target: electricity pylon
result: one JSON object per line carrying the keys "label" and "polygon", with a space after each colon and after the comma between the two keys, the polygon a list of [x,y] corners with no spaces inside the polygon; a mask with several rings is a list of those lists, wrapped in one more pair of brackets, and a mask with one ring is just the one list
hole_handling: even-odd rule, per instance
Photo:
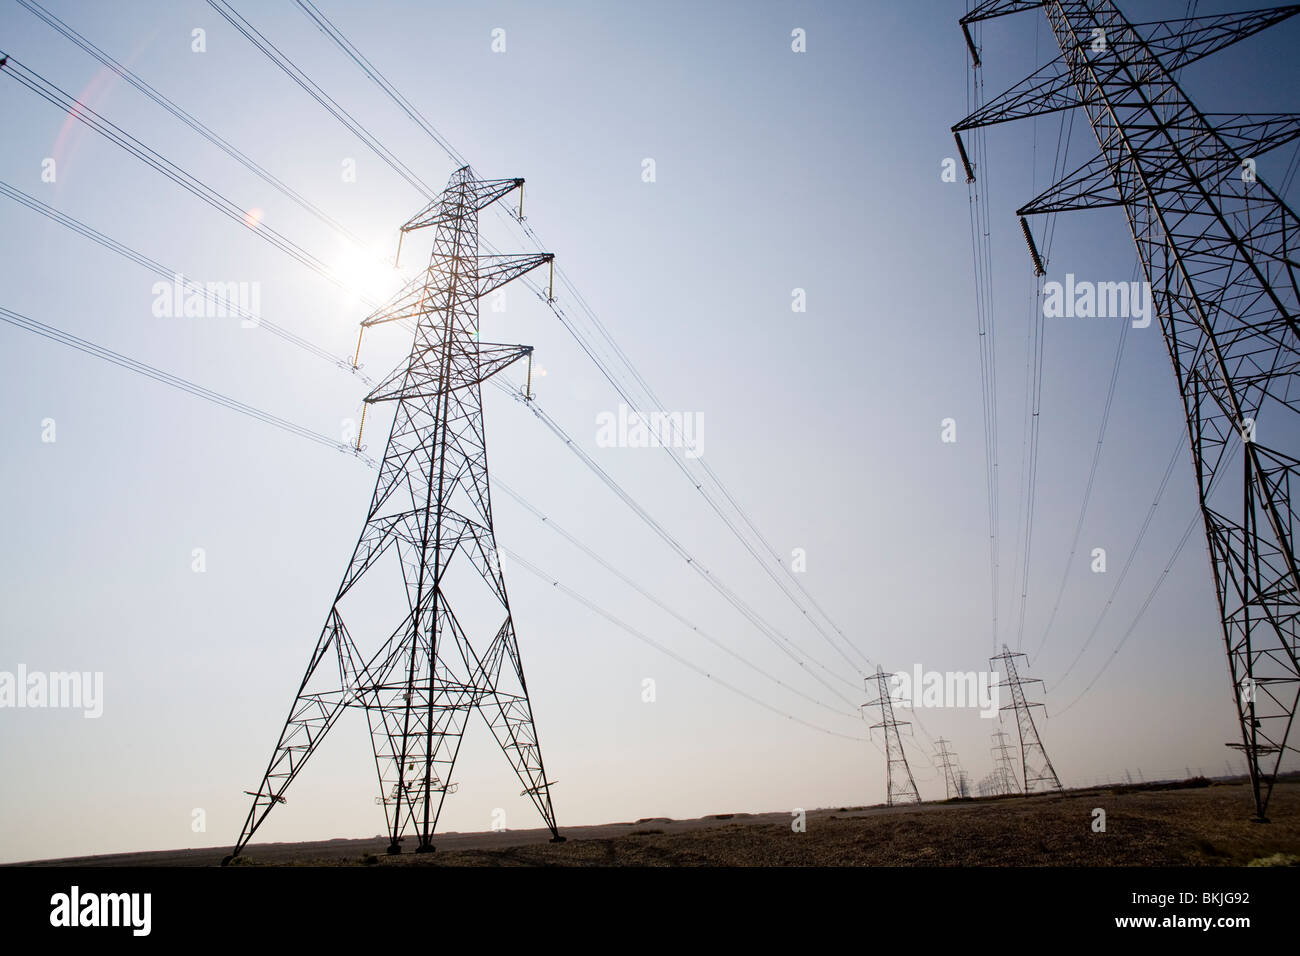
{"label": "electricity pylon", "polygon": [[1014,759],[1011,754],[1005,731],[999,729],[994,732],[993,737],[996,742],[991,751],[995,756],[995,769],[993,775],[998,784],[998,793],[1005,794],[1017,794],[1021,792],[1020,787],[1016,780],[1016,772]]}
{"label": "electricity pylon", "polygon": [[875,676],[865,680],[875,680],[879,697],[863,705],[881,707],[881,722],[870,726],[872,730],[883,727],[886,748],[887,782],[887,796],[886,805],[892,806],[898,803],[917,803],[921,802],[903,747],[899,727],[907,726],[910,722],[895,720],[893,710],[893,702],[890,694],[889,675],[878,665]]}
{"label": "electricity pylon", "polygon": [[[1180,68],[1300,12],[1296,6],[1134,25],[1111,0],[984,0],[960,21],[976,67],[981,61],[969,28],[977,22],[1024,10],[1044,9],[1061,55],[953,127],[969,181],[975,177],[960,139],[961,132],[1020,118],[1083,107],[1100,148],[1098,154],[1017,211],[1038,273],[1044,272],[1024,216],[1115,205],[1124,208],[1183,399],[1241,739],[1252,784],[1256,815],[1262,821],[1286,750],[1300,692],[1297,628],[1300,576],[1294,543],[1297,518],[1289,493],[1300,472],[1300,381],[1300,293],[1296,213],[1256,174],[1256,157],[1300,136],[1298,114],[1204,114],[1189,100],[1175,78]],[[1241,466],[1230,469],[1230,458],[1240,451]]]}
{"label": "electricity pylon", "polygon": [[1023,793],[1028,794],[1042,790],[1062,791],[1062,786],[1042,743],[1032,716],[1032,708],[1045,706],[1041,703],[1027,701],[1023,684],[1036,682],[1041,683],[1041,679],[1023,677],[1019,675],[1014,661],[1015,657],[1028,657],[1022,653],[1012,653],[1004,643],[1003,653],[989,659],[992,667],[996,661],[1003,661],[1008,678],[997,686],[1011,688],[1012,703],[1001,707],[1002,712],[1014,708],[1017,720],[1021,749],[1021,764],[1023,772]]}
{"label": "electricity pylon", "polygon": [[935,756],[940,761],[940,765],[944,778],[947,799],[963,796],[964,773],[957,768],[956,753],[947,749],[948,741],[943,738],[938,738],[935,742],[937,748]]}
{"label": "electricity pylon", "polygon": [[[479,298],[552,259],[551,254],[479,255],[478,212],[522,185],[523,179],[480,180],[465,166],[453,174],[444,192],[400,229],[402,233],[433,226],[434,240],[429,267],[361,325],[363,329],[395,320],[414,321],[410,355],[365,398],[367,405],[394,402],[395,413],[364,527],[233,853],[244,847],[346,708],[363,709],[367,716],[392,853],[399,853],[408,826],[418,834],[417,852],[428,852],[446,794],[455,788],[451,776],[470,711],[480,711],[556,841],[560,841],[494,536],[481,393],[481,382],[532,352],[531,346],[480,343]],[[364,657],[352,634],[379,647]]]}

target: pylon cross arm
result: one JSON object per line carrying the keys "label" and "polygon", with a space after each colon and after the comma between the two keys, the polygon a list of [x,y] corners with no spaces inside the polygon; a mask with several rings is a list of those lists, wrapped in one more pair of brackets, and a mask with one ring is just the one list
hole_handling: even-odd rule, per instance
{"label": "pylon cross arm", "polygon": [[369,404],[415,398],[433,398],[443,392],[466,388],[482,382],[533,352],[532,346],[483,343],[479,346],[477,367],[469,372],[456,375],[453,381],[448,382],[445,389],[439,379],[440,369],[423,364],[401,366],[389,375],[365,397],[364,401]]}
{"label": "pylon cross arm", "polygon": [[[465,215],[467,211],[462,200],[467,200],[471,210],[477,212],[517,188],[522,188],[525,181],[521,178],[491,180],[471,180],[466,183],[463,191],[451,189],[436,198],[400,228],[402,233],[451,222]],[[456,175],[467,172],[468,167],[463,167]]]}

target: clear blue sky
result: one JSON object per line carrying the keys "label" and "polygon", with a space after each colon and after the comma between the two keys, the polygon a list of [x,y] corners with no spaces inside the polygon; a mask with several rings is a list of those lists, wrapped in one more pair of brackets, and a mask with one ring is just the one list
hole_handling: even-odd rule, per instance
{"label": "clear blue sky", "polygon": [[[991,649],[981,396],[966,185],[940,181],[970,73],[956,2],[633,4],[439,4],[319,0],[321,8],[485,177],[526,177],[528,220],[669,408],[703,415],[706,459],[780,554],[806,549],[805,587],[871,660],[890,669],[982,670]],[[104,714],[0,710],[0,860],[233,843],[363,522],[375,474],[358,461],[2,324],[0,669],[103,671]],[[1196,509],[1189,456],[1181,458],[1126,583],[1078,667],[1061,679],[1106,603],[1184,424],[1169,361],[1156,324],[1130,332],[1091,507],[1055,626],[1030,671],[1048,682],[1043,738],[1067,786],[1107,776],[1223,773],[1237,729],[1204,541],[1198,530],[1124,650],[1086,696],[1064,712],[1115,649]],[[593,563],[502,493],[494,496],[499,541],[708,672],[789,715],[863,739],[861,675],[827,647],[659,450],[597,448],[595,420],[620,401],[545,306],[513,289],[504,314],[484,312],[484,339],[536,345],[538,401],[712,570],[835,676],[846,706],[793,665],[669,551],[520,405],[488,391],[491,472],[700,627],[797,690],[838,707],[839,716],[745,669]],[[873,803],[884,799],[884,758],[867,742],[822,733],[773,713],[653,650],[508,561],[506,577],[560,825]],[[421,198],[202,2],[96,4],[48,0],[53,12],[386,255]],[[0,196],[0,304],[332,436],[359,412],[363,383],[268,334],[227,319],[155,318],[151,274]],[[0,77],[0,178],[195,279],[260,282],[263,315],[339,355],[351,354],[364,307],[21,87]],[[1025,358],[1034,280],[1013,211],[1047,185],[1061,118],[991,129],[988,158],[999,377],[1003,638],[1016,644]],[[1037,649],[1065,566],[1121,326],[1117,320],[1052,320],[1046,324],[1039,474],[1024,646]],[[329,231],[12,2],[0,2],[0,47],[326,261],[347,269],[348,251]],[[286,0],[234,6],[425,180],[441,187],[453,164]],[[268,841],[370,835],[383,828],[364,719],[348,713],[258,836]],[[1184,71],[1184,85],[1204,111],[1285,111],[1300,103],[1292,57],[1300,22],[1290,22]],[[441,827],[483,831],[502,807],[511,829],[541,825],[482,722],[471,723]],[[1136,257],[1121,212],[1102,209],[1059,219],[1047,278],[1130,279]],[[922,711],[909,748],[923,797],[943,797],[929,738],[945,735],[975,780],[991,770],[990,723],[967,711]],[[991,97],[1052,56],[1045,17],[1029,12],[984,27],[985,95]],[[410,346],[394,325],[368,335],[362,360],[379,377]],[[1135,21],[1183,15],[1184,0],[1120,4]],[[1070,137],[1070,169],[1096,148],[1081,114]],[[1259,177],[1277,185],[1295,151],[1261,157]],[[507,252],[520,244],[493,216],[484,233]],[[388,409],[367,422],[366,443],[379,454]],[[1107,548],[1109,572],[1088,571],[1091,548]],[[958,442],[940,442],[940,421],[956,418]],[[427,255],[427,238],[412,242],[404,267]],[[807,30],[807,53],[790,51],[793,28]],[[807,312],[791,312],[792,289],[806,289]],[[192,29],[206,29],[206,53],[191,52]],[[506,53],[491,52],[492,29],[506,30]],[[41,182],[45,158],[57,159],[57,182]],[[1215,0],[1201,14],[1255,6]],[[643,679],[656,680],[657,702],[642,703]],[[205,549],[206,573],[191,571],[193,548]],[[57,442],[41,442],[45,418],[57,422]],[[657,182],[640,179],[645,157],[656,161]],[[206,811],[206,832],[191,831],[193,809]]]}

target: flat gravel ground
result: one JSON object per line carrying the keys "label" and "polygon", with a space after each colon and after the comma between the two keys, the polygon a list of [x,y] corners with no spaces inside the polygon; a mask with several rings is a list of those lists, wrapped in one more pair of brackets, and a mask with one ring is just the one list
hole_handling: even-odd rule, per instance
{"label": "flat gravel ground", "polygon": [[[1269,824],[1251,823],[1252,805],[1247,784],[1165,785],[1085,789],[1052,796],[983,799],[892,808],[882,806],[808,811],[805,832],[792,831],[792,813],[724,814],[692,820],[647,819],[633,822],[562,828],[569,842],[553,846],[544,829],[438,835],[435,854],[386,856],[386,837],[289,844],[253,844],[236,865],[536,866],[1239,866],[1262,860],[1270,864],[1300,864],[1300,781],[1279,782],[1271,799]],[[218,865],[228,848],[139,853],[45,861],[33,865],[202,866]],[[1105,810],[1105,832],[1093,832],[1094,809]]]}

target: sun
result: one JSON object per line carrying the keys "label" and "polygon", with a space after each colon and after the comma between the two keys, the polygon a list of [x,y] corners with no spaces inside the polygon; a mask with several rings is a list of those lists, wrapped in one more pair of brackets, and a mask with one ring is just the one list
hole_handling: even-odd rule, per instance
{"label": "sun", "polygon": [[340,247],[330,270],[344,286],[352,303],[358,303],[364,299],[382,300],[388,297],[401,282],[401,275],[386,252],[374,246],[349,243]]}

